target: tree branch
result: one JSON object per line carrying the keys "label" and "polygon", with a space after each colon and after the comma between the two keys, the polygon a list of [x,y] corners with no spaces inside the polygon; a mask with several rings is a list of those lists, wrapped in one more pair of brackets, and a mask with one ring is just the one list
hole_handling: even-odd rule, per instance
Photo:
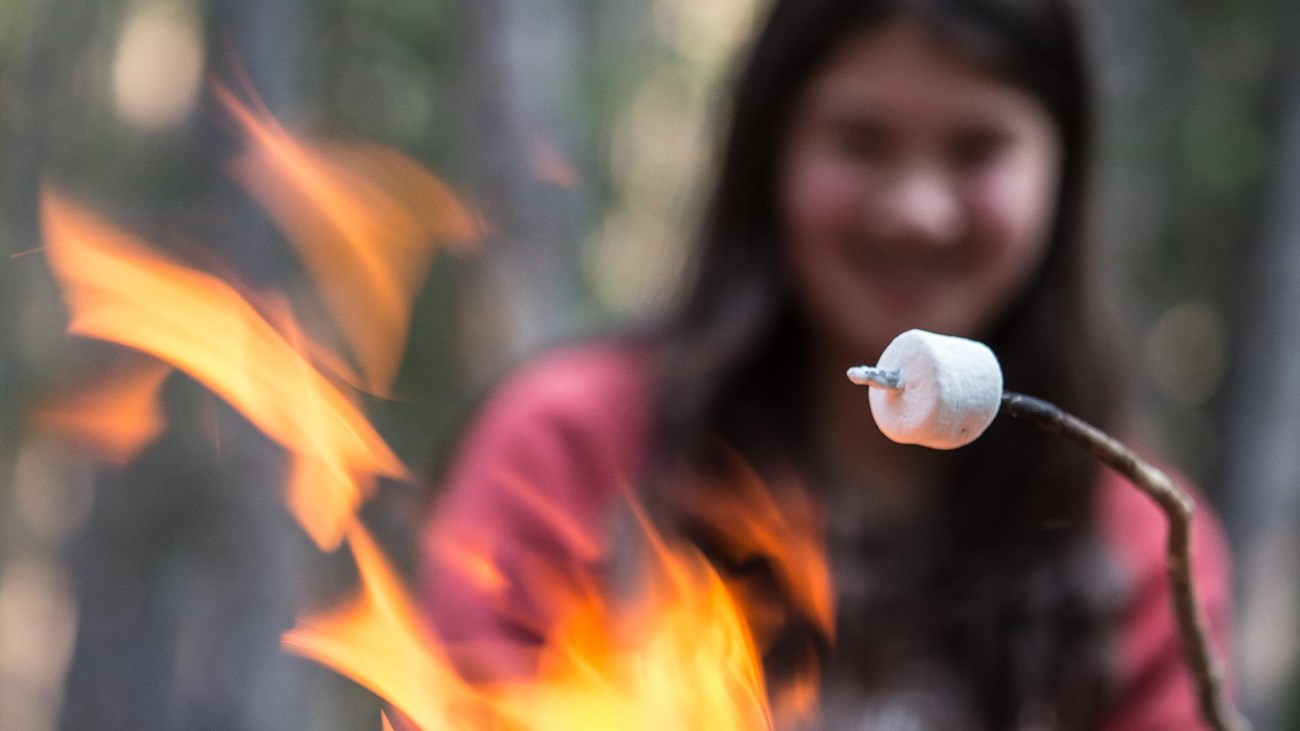
{"label": "tree branch", "polygon": [[1156,502],[1165,513],[1169,527],[1166,550],[1166,570],[1173,589],[1173,608],[1179,628],[1183,653],[1193,672],[1202,714],[1216,731],[1249,731],[1250,724],[1227,698],[1223,689],[1223,671],[1221,663],[1213,655],[1207,643],[1204,612],[1196,597],[1191,564],[1191,536],[1194,501],[1165,474],[1137,456],[1133,451],[1110,435],[1045,401],[1018,393],[1006,392],[1002,398],[1001,413],[1031,422],[1048,432],[1060,435],[1085,448],[1097,459],[1123,475]]}

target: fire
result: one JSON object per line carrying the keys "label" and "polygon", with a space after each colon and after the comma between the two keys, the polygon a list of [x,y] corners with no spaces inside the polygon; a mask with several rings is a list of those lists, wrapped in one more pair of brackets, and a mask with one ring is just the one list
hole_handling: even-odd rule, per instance
{"label": "fire", "polygon": [[449,651],[425,626],[401,582],[360,525],[349,529],[348,539],[362,579],[361,593],[335,610],[305,617],[283,639],[287,650],[318,661],[374,691],[423,731],[494,728],[539,731],[597,729],[695,729],[748,731],[775,727],[759,653],[743,603],[703,556],[687,545],[666,542],[642,519],[647,555],[643,582],[634,596],[618,599],[595,592],[567,599],[568,608],[539,651],[535,677],[492,684],[472,684],[457,673]]}
{"label": "fire", "polygon": [[661,728],[743,730],[773,727],[759,651],[747,620],[745,607],[703,555],[685,543],[668,542],[652,528],[633,503],[646,545],[640,589],[627,597],[613,598],[594,591],[573,601],[540,651],[537,678],[504,686],[496,700],[497,706],[517,722],[515,727],[546,731],[553,729]]}
{"label": "fire", "polygon": [[407,471],[350,397],[323,376],[292,343],[231,286],[217,278],[170,261],[138,239],[121,232],[47,188],[42,195],[42,216],[49,261],[62,286],[71,311],[70,333],[113,342],[145,352],[185,372],[207,386],[295,456],[294,474],[300,477],[291,489],[290,503],[303,527],[325,549],[336,545],[374,477],[406,478]]}
{"label": "fire", "polygon": [[223,85],[215,84],[215,94],[248,139],[248,149],[230,166],[233,175],[273,218],[308,267],[365,376],[365,386],[374,393],[386,396],[395,376],[404,348],[412,302],[430,267],[435,243],[466,250],[477,241],[482,226],[443,182],[398,151],[364,143],[307,144],[289,136],[263,108],[251,109]]}
{"label": "fire", "polygon": [[714,481],[707,498],[695,506],[696,519],[716,530],[720,550],[725,550],[736,563],[748,557],[762,557],[770,562],[778,581],[796,603],[794,610],[806,616],[830,639],[834,635],[834,602],[832,581],[822,548],[819,515],[806,490],[795,481],[786,484],[770,485],[735,452],[722,448],[727,464],[726,478]]}
{"label": "fire", "polygon": [[[379,478],[410,480],[409,472],[365,416],[349,384],[385,395],[392,385],[405,344],[412,303],[439,244],[466,245],[482,233],[482,224],[438,179],[395,151],[364,144],[312,145],[291,138],[257,103],[245,104],[219,84],[214,93],[249,140],[232,173],[270,214],[302,258],[347,347],[350,360],[301,331],[286,299],[264,295],[254,300],[217,276],[178,263],[48,187],[41,196],[41,214],[48,258],[70,308],[69,333],[124,345],[156,359],[149,370],[120,383],[103,384],[74,402],[95,417],[78,420],[68,408],[47,409],[40,417],[51,427],[101,443],[108,454],[123,462],[164,428],[156,405],[159,386],[172,367],[198,380],[288,451],[293,460],[285,498],[293,515],[323,551],[347,543],[360,571],[359,593],[341,606],[304,616],[283,638],[284,648],[334,669],[379,694],[400,716],[381,718],[383,728],[553,730],[614,728],[740,730],[772,728],[812,716],[817,679],[809,674],[779,688],[768,688],[761,657],[785,612],[797,612],[830,633],[832,600],[811,507],[776,495],[737,459],[736,479],[701,507],[700,518],[720,527],[719,549],[740,560],[753,554],[767,559],[790,607],[769,607],[771,597],[725,577],[692,545],[657,533],[632,500],[630,510],[641,526],[640,582],[629,594],[604,591],[592,580],[547,582],[556,618],[540,647],[450,647],[433,635],[408,591],[355,514]],[[511,573],[494,562],[494,539],[469,528],[438,543],[440,558],[489,596],[507,597]],[[546,487],[507,475],[503,482],[539,521],[592,563],[607,560],[606,548],[553,502]],[[458,671],[458,658],[499,650],[536,659],[534,676],[492,683],[472,682]]]}
{"label": "fire", "polygon": [[[48,188],[42,195],[42,216],[49,260],[71,309],[69,332],[133,347],[180,369],[206,385],[294,456],[287,491],[291,510],[320,548],[332,550],[378,478],[406,479],[409,473],[362,413],[353,396],[325,376],[326,372],[381,395],[389,392],[404,348],[411,305],[439,243],[466,249],[477,240],[481,224],[439,179],[397,151],[367,144],[312,145],[290,137],[255,100],[249,107],[219,83],[214,91],[249,142],[231,172],[271,214],[305,262],[362,372],[354,376],[346,361],[301,332],[288,306],[271,297],[256,306],[223,280],[168,260],[137,238],[122,232]],[[138,383],[110,384],[75,404],[90,416],[70,417],[65,407],[38,415],[39,423],[99,445],[116,461],[126,461],[162,428],[152,401],[157,386],[147,379]]]}
{"label": "fire", "polygon": [[357,524],[349,529],[348,541],[361,575],[362,594],[333,611],[300,619],[296,627],[283,637],[282,644],[288,650],[332,668],[377,693],[425,731],[467,727],[464,720],[477,714],[482,700],[471,686],[459,678],[441,647],[425,632],[418,612],[399,579],[366,532]]}
{"label": "fire", "polygon": [[581,176],[577,169],[553,140],[539,133],[535,133],[529,137],[526,148],[526,153],[530,170],[534,179],[565,189],[574,189],[581,185]]}
{"label": "fire", "polygon": [[163,432],[165,424],[158,398],[162,384],[173,369],[155,361],[136,366],[101,383],[92,384],[34,409],[32,423],[39,428],[61,434],[86,446],[112,464],[123,465]]}

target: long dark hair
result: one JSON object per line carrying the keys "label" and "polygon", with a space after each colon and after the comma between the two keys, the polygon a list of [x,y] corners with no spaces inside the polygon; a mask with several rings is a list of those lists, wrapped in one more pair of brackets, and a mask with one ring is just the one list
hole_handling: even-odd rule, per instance
{"label": "long dark hair", "polygon": [[[984,338],[999,356],[1008,388],[1046,398],[1104,428],[1113,427],[1120,398],[1114,344],[1102,322],[1084,235],[1085,193],[1089,176],[1092,102],[1076,19],[1064,0],[777,0],[737,79],[715,187],[705,212],[695,258],[681,296],[652,338],[659,361],[659,414],[649,484],[675,470],[683,455],[698,466],[711,460],[709,447],[718,436],[761,468],[773,445],[796,462],[811,452],[807,398],[799,390],[807,336],[795,312],[782,264],[776,175],[800,92],[846,37],[903,17],[1039,100],[1050,114],[1063,143],[1064,159],[1049,252],[1036,276],[1007,314]],[[1095,470],[1085,455],[1022,426],[998,420],[980,440],[959,451],[938,457],[952,475],[927,534],[932,560],[917,559],[909,580],[935,617],[931,633],[967,683],[989,728],[1010,728],[1029,706],[1047,704],[1072,724],[1095,712],[1103,682],[1097,650],[1098,623],[1083,572]],[[683,501],[660,485],[650,491],[670,523]],[[815,655],[827,648],[827,638],[806,631]],[[707,543],[707,526],[683,529]]]}

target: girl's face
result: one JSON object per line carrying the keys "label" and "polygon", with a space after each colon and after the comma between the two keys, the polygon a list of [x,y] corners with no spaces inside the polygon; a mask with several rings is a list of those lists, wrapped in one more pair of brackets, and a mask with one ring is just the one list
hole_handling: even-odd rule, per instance
{"label": "girl's face", "polygon": [[1060,137],[1046,109],[1030,93],[996,78],[910,24],[900,22],[851,37],[810,80],[797,103],[778,181],[786,260],[796,296],[821,344],[853,362],[873,360],[896,334],[913,327],[969,337],[983,336],[1032,278],[1046,253],[1058,190],[1062,154]]}

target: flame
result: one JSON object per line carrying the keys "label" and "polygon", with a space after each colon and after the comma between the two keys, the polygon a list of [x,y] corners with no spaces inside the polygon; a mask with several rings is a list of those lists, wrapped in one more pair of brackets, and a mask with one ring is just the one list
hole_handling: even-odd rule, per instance
{"label": "flame", "polygon": [[125,464],[162,433],[166,425],[158,399],[162,384],[173,369],[155,361],[138,366],[94,385],[63,396],[53,402],[34,409],[31,422],[38,428],[45,429],[75,440],[98,453],[107,461],[118,466]]}
{"label": "flame", "polygon": [[534,179],[568,190],[577,189],[582,183],[581,176],[576,167],[552,139],[539,133],[534,133],[528,137],[525,150],[530,170]]}
{"label": "flame", "polygon": [[468,531],[461,531],[465,535],[451,536],[438,536],[434,546],[439,564],[461,575],[482,595],[492,597],[502,597],[509,586],[509,580],[496,564],[492,554],[492,536],[475,535]]}
{"label": "flame", "polygon": [[[546,628],[544,646],[535,650],[536,672],[533,676],[488,684],[474,684],[457,673],[452,657],[461,652],[493,653],[512,649],[500,645],[448,648],[422,624],[415,605],[362,526],[349,528],[348,538],[361,575],[361,593],[336,610],[302,618],[284,640],[286,649],[316,660],[372,690],[424,731],[485,728],[535,731],[601,729],[694,729],[752,731],[810,719],[815,710],[816,677],[803,677],[775,691],[769,706],[759,647],[748,620],[753,610],[694,547],[662,538],[632,503],[645,543],[644,575],[635,593],[619,598],[568,584],[540,583],[565,596],[553,599],[562,610],[553,627]],[[455,568],[483,576],[484,588],[499,588],[504,575],[491,565],[490,550],[470,544],[444,550],[464,552],[440,557]],[[542,491],[534,489],[528,495],[541,500]],[[538,513],[553,512],[553,504]]]}
{"label": "flame", "polygon": [[[538,731],[610,728],[744,730],[768,728],[812,712],[816,678],[807,677],[768,693],[761,660],[765,637],[778,614],[763,604],[765,596],[723,578],[696,548],[659,537],[633,502],[645,539],[643,582],[635,594],[611,597],[591,583],[540,573],[531,577],[550,592],[544,645],[447,647],[431,634],[402,583],[354,514],[376,476],[406,477],[405,470],[349,397],[319,372],[309,356],[320,348],[301,333],[284,306],[270,308],[277,327],[225,282],[176,263],[48,189],[42,195],[42,215],[50,264],[63,286],[71,313],[69,332],[133,347],[194,376],[294,454],[288,501],[296,517],[324,549],[347,539],[361,574],[361,593],[337,609],[306,616],[283,638],[284,648],[335,669],[384,697],[403,718],[424,731],[494,728]],[[756,552],[768,558],[799,610],[829,623],[830,596],[824,564],[818,565],[808,512],[766,488],[753,470],[737,469],[729,487],[700,491],[712,496],[700,511],[722,529],[722,548],[743,557]],[[607,548],[555,502],[551,492],[516,475],[502,474],[500,484],[543,525],[583,560],[608,561]],[[437,548],[452,567],[466,573],[487,596],[506,597],[511,574],[493,562],[493,536],[470,531],[466,542],[445,541]],[[536,677],[489,684],[467,681],[453,659],[496,651],[536,658]],[[527,565],[549,566],[546,555]]]}
{"label": "flame", "polygon": [[428,731],[466,727],[461,724],[481,707],[482,697],[458,676],[443,650],[424,629],[419,614],[398,577],[364,529],[355,524],[348,530],[347,539],[360,572],[362,591],[355,599],[332,611],[303,618],[282,639],[283,648],[341,672],[388,701],[421,729]]}
{"label": "flame", "polygon": [[642,594],[630,605],[594,603],[574,609],[540,656],[540,682],[516,686],[521,709],[536,709],[529,729],[594,728],[759,729],[772,727],[760,657],[742,605],[705,558],[691,546],[667,543],[632,503],[650,550]]}
{"label": "flame", "polygon": [[168,260],[139,239],[118,231],[48,188],[42,193],[42,217],[49,261],[64,290],[71,312],[68,332],[117,343],[148,353],[201,381],[294,455],[294,483],[290,490],[290,505],[302,526],[322,548],[334,548],[375,477],[406,478],[408,472],[350,398],[331,383],[301,354],[300,350],[229,285],[219,279]]}
{"label": "flame", "polygon": [[247,138],[249,147],[231,166],[232,174],[272,217],[304,261],[365,376],[365,388],[386,396],[396,374],[404,348],[412,303],[427,274],[436,243],[466,251],[480,238],[481,224],[440,179],[395,150],[364,143],[310,145],[291,138],[263,108],[251,109],[222,84],[214,84],[214,93]]}
{"label": "flame", "polygon": [[770,485],[739,455],[725,446],[719,450],[726,464],[724,475],[696,494],[706,496],[691,506],[696,520],[710,528],[717,548],[727,553],[732,562],[740,564],[750,557],[761,557],[769,561],[778,581],[795,602],[794,609],[806,616],[831,640],[834,632],[834,597],[833,584],[822,546],[819,513],[809,496],[809,492],[794,480],[784,484]]}
{"label": "flame", "polygon": [[[257,101],[247,106],[219,83],[214,92],[247,138],[249,148],[232,164],[232,173],[268,211],[300,254],[360,369],[358,376],[342,358],[302,334],[287,305],[269,298],[258,310],[222,280],[167,260],[138,239],[119,231],[50,190],[42,191],[42,215],[50,261],[71,308],[69,332],[122,344],[149,353],[204,383],[294,456],[287,489],[290,510],[322,549],[336,548],[356,510],[379,477],[407,479],[408,473],[349,396],[318,370],[386,396],[393,382],[405,346],[412,302],[430,267],[435,243],[465,250],[477,241],[482,225],[437,177],[394,150],[364,143],[309,145],[290,137]],[[99,421],[71,417],[66,408],[51,409],[38,418],[105,451],[113,460],[125,460],[162,429],[148,382],[121,384],[89,397]]]}
{"label": "flame", "polygon": [[[157,433],[156,393],[167,366],[181,370],[212,390],[293,456],[286,497],[292,513],[323,550],[347,542],[360,574],[359,593],[335,608],[304,615],[282,639],[284,648],[334,669],[370,689],[391,704],[394,714],[380,716],[383,729],[413,725],[425,731],[484,729],[547,731],[620,728],[750,731],[809,717],[815,704],[816,678],[809,676],[769,689],[761,661],[771,634],[789,610],[808,615],[829,632],[832,601],[811,507],[767,488],[752,470],[736,469],[727,489],[700,491],[712,497],[699,507],[700,517],[719,527],[719,546],[730,558],[765,557],[792,607],[769,607],[771,596],[720,574],[698,548],[658,534],[633,500],[630,507],[641,528],[640,580],[634,591],[612,595],[589,577],[562,576],[548,555],[524,556],[528,579],[547,593],[542,646],[508,640],[447,646],[428,629],[415,602],[355,513],[379,477],[409,479],[408,472],[347,393],[321,370],[383,395],[392,386],[405,342],[411,304],[432,260],[435,242],[475,242],[483,227],[440,181],[395,151],[368,145],[307,145],[290,138],[262,107],[250,108],[219,84],[214,92],[248,138],[249,148],[233,165],[234,174],[283,229],[315,280],[359,371],[303,333],[284,302],[272,298],[255,306],[226,281],[177,263],[47,188],[40,199],[47,252],[70,308],[69,332],[127,346],[160,359],[162,375],[144,378],[104,399],[100,411],[123,429],[117,454],[127,454]],[[505,473],[498,481],[523,508],[582,562],[609,563],[608,547],[553,500],[551,490]],[[504,601],[511,591],[512,572],[495,562],[498,537],[471,525],[434,543],[439,558],[489,597]],[[471,681],[459,672],[458,659],[497,652],[536,660],[533,676],[489,683]],[[571,180],[559,162],[542,155],[536,169],[561,184]]]}

